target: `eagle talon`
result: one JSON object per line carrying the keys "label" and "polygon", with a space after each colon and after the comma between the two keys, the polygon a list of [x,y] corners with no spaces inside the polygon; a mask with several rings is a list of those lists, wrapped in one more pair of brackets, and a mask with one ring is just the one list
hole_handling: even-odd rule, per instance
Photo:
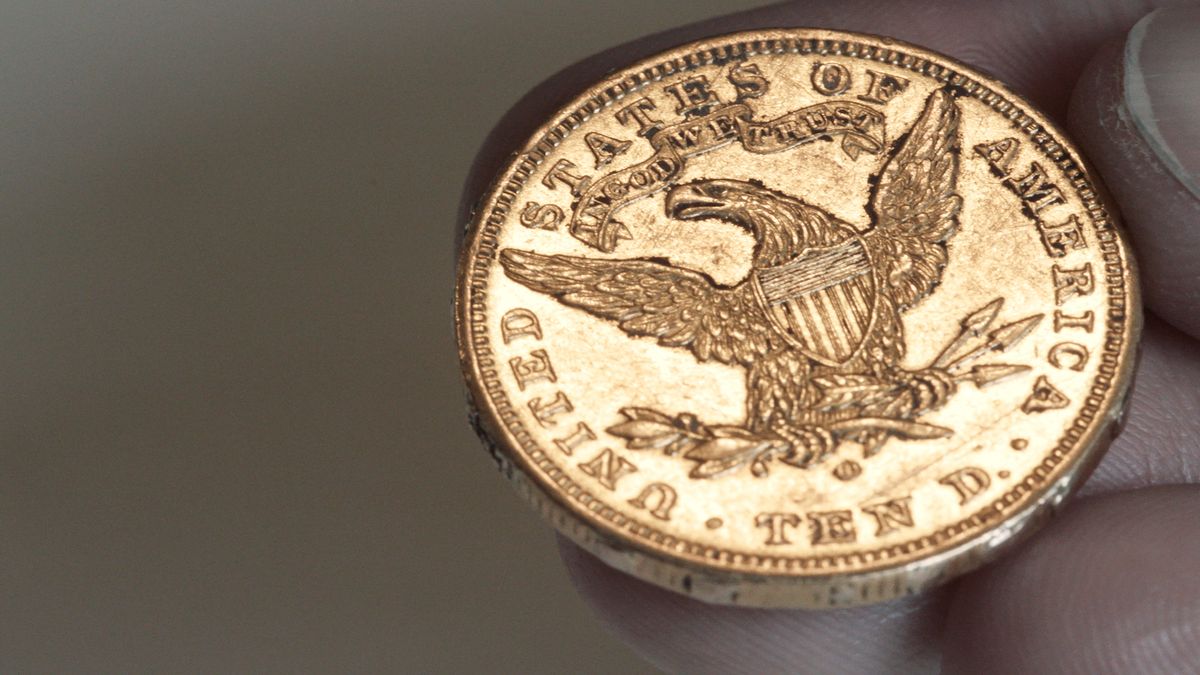
{"label": "eagle talon", "polygon": [[835,440],[831,432],[823,427],[811,425],[794,426],[780,423],[771,430],[789,445],[788,451],[779,459],[789,464],[803,468],[821,461],[831,453],[835,446]]}
{"label": "eagle talon", "polygon": [[919,371],[907,373],[902,383],[912,394],[914,398],[914,411],[925,411],[940,407],[956,392],[957,386],[953,375],[941,368],[932,367]]}
{"label": "eagle talon", "polygon": [[[956,232],[963,199],[956,192],[960,149],[958,104],[947,90],[928,94],[921,114],[894,144],[869,189],[870,228],[863,230],[804,200],[749,180],[703,179],[672,185],[665,197],[666,215],[679,221],[719,221],[745,229],[755,240],[749,274],[734,286],[716,282],[709,274],[656,258],[598,258],[502,248],[496,256],[508,279],[613,324],[634,338],[651,338],[664,347],[689,350],[699,363],[714,361],[746,370],[746,426],[705,426],[693,415],[647,415],[619,426],[643,448],[655,447],[701,462],[692,475],[708,479],[749,463],[754,475],[765,475],[768,462],[776,459],[800,468],[822,461],[844,440],[855,437],[869,457],[889,438],[943,438],[952,431],[915,421],[922,412],[942,405],[956,389],[954,378],[983,377],[936,367],[910,373],[899,366],[905,344],[901,312],[933,292],[940,282],[948,259],[947,241]],[[605,218],[621,203],[608,204]]]}

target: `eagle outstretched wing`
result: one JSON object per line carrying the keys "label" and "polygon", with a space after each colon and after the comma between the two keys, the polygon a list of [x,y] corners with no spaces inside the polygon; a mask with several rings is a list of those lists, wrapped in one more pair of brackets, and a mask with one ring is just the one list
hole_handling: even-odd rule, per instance
{"label": "eagle outstretched wing", "polygon": [[873,187],[868,210],[876,226],[863,236],[876,261],[880,284],[887,288],[898,309],[910,306],[928,294],[937,285],[947,261],[946,242],[957,228],[962,201],[956,190],[959,155],[959,110],[951,94],[944,90],[937,90],[928,97],[924,108],[907,135],[900,139]]}
{"label": "eagle outstretched wing", "polygon": [[498,257],[509,277],[534,290],[551,295],[564,304],[584,309],[597,316],[615,321],[630,335],[656,337],[660,345],[690,348],[701,361],[715,359],[725,363],[748,365],[757,357],[770,351],[773,333],[748,284],[728,287],[716,285],[707,275],[645,259],[597,259],[560,255],[545,255],[513,249],[504,249]]}

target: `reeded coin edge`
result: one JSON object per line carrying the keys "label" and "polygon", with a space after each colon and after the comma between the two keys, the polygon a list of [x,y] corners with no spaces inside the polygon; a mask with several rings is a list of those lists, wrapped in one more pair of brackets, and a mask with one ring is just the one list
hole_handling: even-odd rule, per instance
{"label": "reeded coin edge", "polygon": [[[726,578],[743,575],[751,581],[765,576],[829,578],[888,569],[925,557],[932,577],[944,577],[951,558],[962,557],[972,568],[987,559],[963,553],[977,547],[992,552],[1062,501],[1087,473],[1068,471],[1073,465],[1085,469],[1095,464],[1109,440],[1106,432],[1119,415],[1133,372],[1133,350],[1140,332],[1140,297],[1135,283],[1127,284],[1124,277],[1134,271],[1127,241],[1105,203],[1107,195],[1087,177],[1093,173],[1075,150],[1054,140],[1066,136],[1025,101],[997,82],[948,57],[897,40],[847,32],[806,29],[781,29],[736,33],[691,43],[637,62],[596,86],[600,94],[580,96],[563,108],[572,111],[539,128],[493,186],[470,223],[459,266],[458,287],[455,298],[460,356],[480,418],[478,427],[499,460],[524,474],[530,484],[523,490],[562,531],[619,567],[640,575],[637,562],[626,560],[630,547],[646,552],[662,562]],[[879,548],[834,555],[784,556],[721,549],[684,540],[612,509],[560,470],[523,425],[501,387],[487,334],[487,280],[489,267],[496,259],[497,235],[519,191],[546,156],[589,117],[653,82],[700,67],[762,55],[785,53],[830,55],[882,62],[908,69],[954,87],[1010,119],[1013,129],[1027,137],[1041,154],[1064,172],[1087,212],[1105,262],[1104,286],[1109,307],[1101,365],[1079,415],[1040,465],[1007,492],[965,518],[924,537]],[[679,588],[680,584],[651,578],[659,584]],[[515,452],[505,438],[513,439],[522,452]],[[965,571],[962,564],[953,564],[955,573]],[[930,548],[944,545],[949,548],[931,553]],[[580,523],[596,532],[579,531]]]}

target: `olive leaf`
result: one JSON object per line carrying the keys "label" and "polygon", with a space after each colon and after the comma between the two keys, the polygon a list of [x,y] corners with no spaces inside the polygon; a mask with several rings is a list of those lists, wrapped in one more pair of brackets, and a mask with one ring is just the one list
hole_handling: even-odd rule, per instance
{"label": "olive leaf", "polygon": [[766,444],[759,440],[728,437],[717,437],[700,444],[684,454],[685,458],[704,461],[724,459],[741,455],[763,448]]}

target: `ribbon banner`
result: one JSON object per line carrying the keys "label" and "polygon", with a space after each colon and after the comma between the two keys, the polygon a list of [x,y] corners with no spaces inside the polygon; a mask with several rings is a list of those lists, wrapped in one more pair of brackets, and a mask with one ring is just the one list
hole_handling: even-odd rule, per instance
{"label": "ribbon banner", "polygon": [[612,219],[613,212],[628,203],[647,196],[672,184],[682,172],[687,158],[716,149],[736,141],[747,151],[758,154],[775,153],[817,140],[842,136],[842,150],[854,160],[862,150],[875,155],[882,151],[884,139],[884,115],[875,109],[850,101],[829,101],[802,108],[766,121],[752,120],[753,111],[743,102],[721,107],[705,115],[664,127],[649,138],[654,154],[643,162],[608,174],[587,185],[575,205],[569,226],[572,235],[591,246],[606,252],[614,251],[625,227]]}

